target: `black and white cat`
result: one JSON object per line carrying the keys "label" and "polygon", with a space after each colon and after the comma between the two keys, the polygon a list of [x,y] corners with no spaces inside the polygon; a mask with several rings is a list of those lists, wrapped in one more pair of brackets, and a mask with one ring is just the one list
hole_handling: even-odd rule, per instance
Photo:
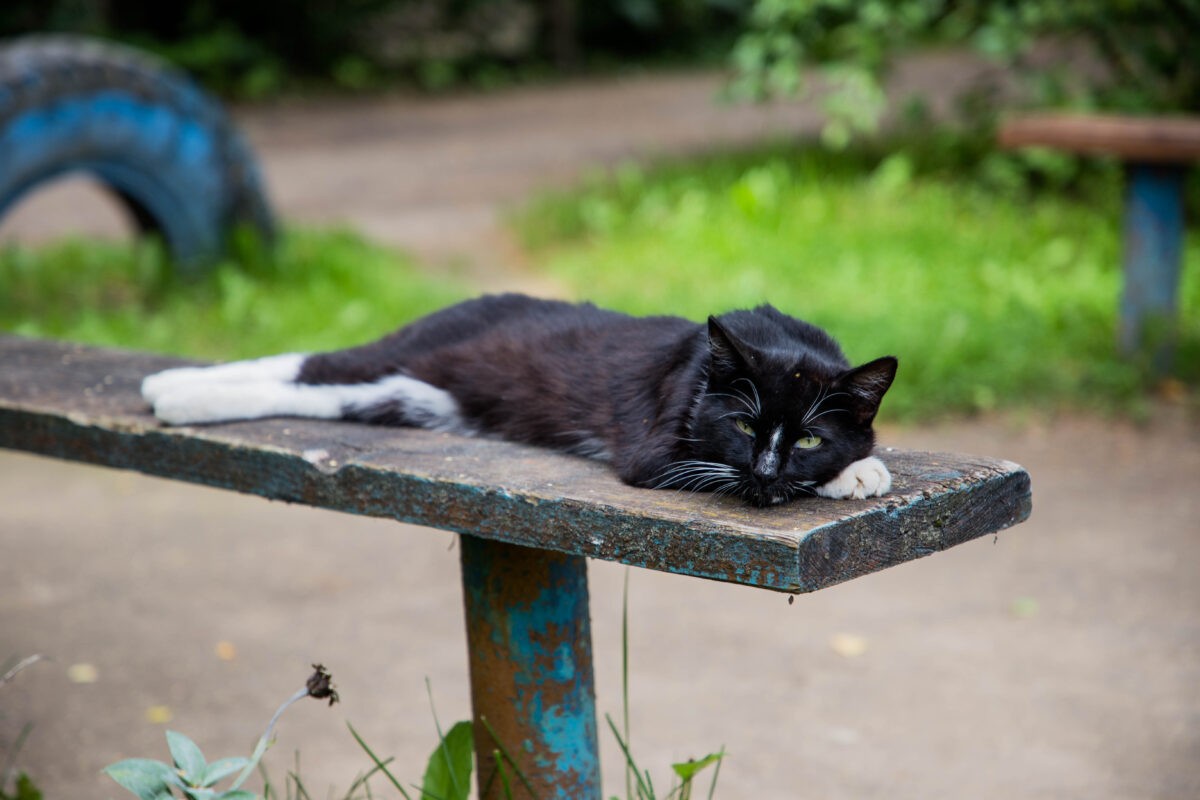
{"label": "black and white cat", "polygon": [[638,318],[594,307],[509,294],[466,301],[418,320],[373,344],[322,354],[288,354],[209,367],[171,369],[146,377],[141,392],[161,420],[177,425],[284,416],[350,420],[497,437],[606,460],[622,480],[633,486],[727,493],[757,505],[775,505],[808,493],[837,498],[877,496],[889,491],[892,479],[883,463],[870,455],[874,444],[873,419],[898,367],[895,357],[883,357],[853,369],[834,340],[822,330],[767,306],[710,317],[706,325],[668,316]]}

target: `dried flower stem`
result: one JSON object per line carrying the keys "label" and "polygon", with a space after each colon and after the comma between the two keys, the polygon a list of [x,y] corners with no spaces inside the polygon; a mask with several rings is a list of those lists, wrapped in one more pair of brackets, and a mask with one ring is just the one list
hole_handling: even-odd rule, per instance
{"label": "dried flower stem", "polygon": [[0,675],[0,686],[2,686],[14,678],[16,674],[35,663],[44,659],[45,657],[39,654],[34,654],[20,661],[14,666],[2,675]]}
{"label": "dried flower stem", "polygon": [[272,733],[279,718],[295,702],[310,696],[316,699],[329,699],[331,705],[338,701],[338,696],[332,685],[332,677],[324,665],[314,664],[314,673],[307,681],[305,687],[299,690],[282,703],[270,720],[264,732],[258,741],[249,762],[231,786],[231,790],[236,790],[249,778],[270,745]]}

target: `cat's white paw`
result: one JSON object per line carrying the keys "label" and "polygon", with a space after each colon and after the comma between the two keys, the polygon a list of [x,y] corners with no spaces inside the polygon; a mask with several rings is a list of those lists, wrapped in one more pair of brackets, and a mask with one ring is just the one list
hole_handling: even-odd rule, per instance
{"label": "cat's white paw", "polygon": [[205,380],[200,382],[185,381],[158,396],[153,405],[155,416],[171,425],[185,425],[259,419],[278,416],[292,416],[325,419],[336,419],[342,416],[347,403],[358,395],[375,390],[378,384],[351,387],[286,383],[275,381],[246,381],[218,383]]}
{"label": "cat's white paw", "polygon": [[195,385],[205,381],[204,374],[206,368],[190,367],[180,367],[166,370],[152,374],[144,378],[141,385],[141,395],[149,404],[154,405],[160,397],[172,391]]}
{"label": "cat's white paw", "polygon": [[818,495],[829,498],[838,499],[852,498],[861,499],[887,494],[891,487],[891,476],[883,462],[873,456],[852,463],[835,478],[824,485],[818,486],[815,490]]}
{"label": "cat's white paw", "polygon": [[305,408],[296,399],[307,397],[303,391],[293,386],[273,382],[233,383],[185,383],[160,395],[153,404],[154,414],[169,425],[185,425],[256,419],[307,410],[311,416],[330,416],[339,408],[333,398],[322,398],[319,394],[308,393],[308,397],[319,402],[307,404],[318,407]]}
{"label": "cat's white paw", "polygon": [[245,404],[245,396],[230,397],[231,392],[244,396],[245,388],[191,383],[182,383],[163,389],[152,402],[154,413],[161,420],[170,425],[186,425],[212,423],[240,417],[239,411]]}

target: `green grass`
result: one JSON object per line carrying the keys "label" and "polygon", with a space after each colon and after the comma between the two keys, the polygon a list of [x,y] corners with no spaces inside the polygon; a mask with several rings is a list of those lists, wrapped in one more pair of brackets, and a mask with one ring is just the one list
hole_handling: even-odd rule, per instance
{"label": "green grass", "polygon": [[228,359],[280,352],[331,349],[369,341],[411,319],[466,297],[463,286],[424,274],[402,256],[345,231],[290,230],[283,235],[273,258],[250,242],[234,249],[237,255],[197,281],[178,279],[156,245],[76,240],[34,249],[9,246],[0,250],[0,331],[216,359]]}
{"label": "green grass", "polygon": [[[675,313],[699,319],[710,313],[766,302],[829,329],[856,363],[887,353],[900,356],[900,374],[884,405],[885,418],[909,420],[1003,408],[1095,408],[1137,411],[1153,384],[1144,369],[1114,355],[1117,297],[1120,286],[1120,181],[1115,169],[1102,170],[1080,182],[1073,193],[1049,187],[1031,193],[1004,182],[1006,160],[986,160],[966,179],[905,155],[877,161],[869,154],[775,149],[657,167],[648,171],[627,167],[570,193],[545,196],[522,211],[515,222],[535,254],[535,264],[565,284],[577,296],[636,313]],[[1183,327],[1175,361],[1177,378],[1194,387],[1200,383],[1200,238],[1193,229],[1187,239],[1182,297]]]}

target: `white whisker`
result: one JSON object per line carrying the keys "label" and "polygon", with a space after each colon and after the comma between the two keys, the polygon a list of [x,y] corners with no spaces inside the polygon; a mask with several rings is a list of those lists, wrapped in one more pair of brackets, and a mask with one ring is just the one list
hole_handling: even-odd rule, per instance
{"label": "white whisker", "polygon": [[722,498],[738,494],[742,488],[743,481],[732,480],[713,490],[712,494],[717,498]]}
{"label": "white whisker", "polygon": [[805,421],[805,426],[807,427],[823,416],[830,413],[835,413],[843,411],[843,409],[837,408],[830,408],[806,420]]}
{"label": "white whisker", "polygon": [[829,387],[822,386],[816,397],[806,411],[801,423],[801,425],[805,425],[814,413],[824,401]]}
{"label": "white whisker", "polygon": [[818,414],[814,413],[820,408],[823,403],[836,397],[849,396],[846,392],[837,392],[830,394],[828,388],[823,388],[821,392],[806,413],[801,423],[802,426],[806,426],[828,413],[834,412],[840,410],[835,408],[828,409]]}
{"label": "white whisker", "polygon": [[761,416],[761,398],[753,381],[748,378],[742,377],[734,381],[734,384],[744,380],[749,385],[751,390],[753,393],[753,407],[755,416]]}
{"label": "white whisker", "polygon": [[668,465],[663,471],[651,479],[653,488],[675,488],[681,491],[695,492],[701,491],[710,486],[732,480],[736,477],[737,471],[728,465],[700,460],[685,460]]}
{"label": "white whisker", "polygon": [[747,396],[740,392],[736,394],[720,393],[713,393],[709,396],[716,397],[722,397],[738,401],[743,404],[751,415],[757,416],[757,412],[754,405]]}

